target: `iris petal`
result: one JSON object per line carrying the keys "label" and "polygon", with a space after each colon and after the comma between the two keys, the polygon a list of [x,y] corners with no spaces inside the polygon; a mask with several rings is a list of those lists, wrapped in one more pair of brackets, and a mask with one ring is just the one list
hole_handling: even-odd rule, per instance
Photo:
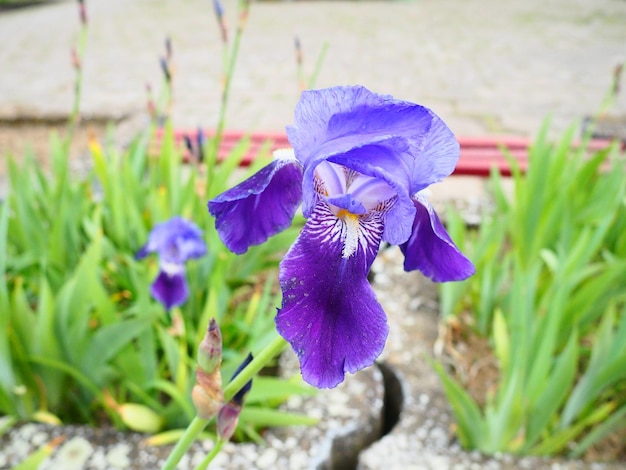
{"label": "iris petal", "polygon": [[243,182],[208,202],[209,211],[216,219],[216,228],[224,244],[234,253],[243,254],[250,246],[263,243],[270,237],[289,227],[302,198],[302,173],[300,165],[295,160],[277,159]]}
{"label": "iris petal", "polygon": [[367,212],[367,211],[363,204],[358,200],[351,195],[353,194],[342,194],[342,195],[331,197],[325,198],[328,203],[345,210],[353,214],[363,214]]}
{"label": "iris petal", "polygon": [[342,256],[344,239],[347,235],[346,223],[335,216],[324,202],[319,202],[300,235],[281,263],[280,268],[280,282],[283,294],[283,304],[276,317],[277,330],[292,346],[300,360],[303,378],[312,385],[322,388],[334,387],[342,381],[346,372],[353,373],[372,364],[382,351],[388,332],[385,314],[367,280],[368,271],[378,251],[382,233],[382,223],[380,213],[360,218],[359,237],[356,249],[348,258]]}
{"label": "iris petal", "polygon": [[160,302],[169,310],[173,307],[184,303],[189,295],[189,291],[184,272],[181,268],[180,272],[173,274],[169,274],[162,270],[151,286],[151,292],[154,298]]}
{"label": "iris petal", "polygon": [[404,269],[408,271],[418,269],[426,276],[436,282],[459,281],[467,278],[474,274],[475,269],[471,261],[463,255],[451,239],[433,208],[426,199],[418,195],[414,200],[416,211],[413,227],[413,231],[409,240],[400,247],[405,256]]}
{"label": "iris petal", "polygon": [[162,261],[177,264],[184,264],[188,259],[198,258],[205,255],[207,250],[203,240],[202,231],[194,223],[180,217],[173,217],[172,219],[155,225],[150,233],[148,241],[135,255],[136,259],[141,259],[153,252],[157,252]]}
{"label": "iris petal", "polygon": [[[410,171],[403,160],[398,157],[397,151],[399,147],[393,149],[380,145],[371,145],[351,150],[344,154],[332,157],[332,161],[342,165],[364,175],[382,180],[396,193],[397,199],[386,214],[383,239],[391,244],[400,244],[406,242],[410,236],[415,210],[411,197],[410,189],[411,183],[408,177]],[[380,193],[380,198],[388,196],[389,190]],[[402,142],[396,139],[394,142],[399,146]]]}
{"label": "iris petal", "polygon": [[[370,176],[375,175],[338,161],[333,157],[345,154],[362,147],[371,146],[384,147],[394,155],[394,162],[380,158],[372,152],[364,162],[371,166],[380,166],[406,189],[407,194],[414,194],[449,175],[454,170],[459,154],[459,145],[450,129],[429,109],[413,103],[374,93],[361,86],[345,86],[319,90],[305,91],[296,107],[294,125],[287,128],[287,135],[294,149],[296,157],[305,167],[304,190],[304,216],[309,215],[315,203],[312,179],[312,171],[320,162],[328,159]],[[387,232],[384,238],[394,244],[406,241],[406,237],[393,237]]]}

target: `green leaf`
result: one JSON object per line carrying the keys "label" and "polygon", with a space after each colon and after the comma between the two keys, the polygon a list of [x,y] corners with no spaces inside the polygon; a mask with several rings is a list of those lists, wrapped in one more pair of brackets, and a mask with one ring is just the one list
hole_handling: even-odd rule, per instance
{"label": "green leaf", "polygon": [[18,464],[11,470],[37,470],[48,456],[52,454],[53,450],[66,438],[63,437],[57,437],[34,451]]}
{"label": "green leaf", "polygon": [[462,387],[447,374],[440,363],[435,362],[431,362],[432,366],[442,382],[443,387],[454,414],[457,421],[458,427],[457,431],[460,442],[466,448],[476,448],[480,449],[484,447],[486,432],[486,423],[477,404]]}
{"label": "green leaf", "polygon": [[131,344],[146,330],[151,327],[155,318],[145,315],[141,317],[129,320],[125,320],[101,328],[92,335],[82,357],[81,369],[96,381],[106,363],[107,363],[119,353],[121,349]]}
{"label": "green leaf", "polygon": [[562,405],[570,391],[577,372],[578,354],[578,334],[572,334],[568,342],[566,347],[559,357],[550,373],[548,382],[537,399],[529,404],[528,421],[526,432],[526,440],[525,447],[529,447],[533,445],[554,418],[557,411]]}
{"label": "green leaf", "polygon": [[501,309],[497,308],[495,312],[493,326],[493,330],[492,334],[494,343],[494,353],[499,362],[500,369],[504,370],[508,370],[510,366],[510,338],[508,332],[506,321],[502,313]]}
{"label": "green leaf", "polygon": [[279,410],[249,406],[245,406],[240,415],[240,420],[245,423],[250,423],[260,427],[297,426],[311,426],[317,424],[319,419],[310,417],[304,414],[292,413]]}
{"label": "green leaf", "polygon": [[532,448],[528,452],[529,455],[553,455],[560,452],[571,442],[575,439],[589,426],[601,422],[607,418],[614,409],[614,405],[609,403],[600,406],[592,413],[583,420],[571,426],[550,435],[538,445]]}
{"label": "green leaf", "polygon": [[246,398],[246,404],[252,404],[271,402],[281,403],[291,396],[298,395],[315,395],[317,390],[300,380],[296,381],[292,380],[288,381],[281,378],[260,376],[254,379],[254,386]]}
{"label": "green leaf", "polygon": [[602,422],[584,437],[579,443],[575,445],[569,455],[570,458],[578,459],[592,446],[603,439],[611,433],[620,429],[626,428],[626,404],[618,410],[612,413],[607,419]]}

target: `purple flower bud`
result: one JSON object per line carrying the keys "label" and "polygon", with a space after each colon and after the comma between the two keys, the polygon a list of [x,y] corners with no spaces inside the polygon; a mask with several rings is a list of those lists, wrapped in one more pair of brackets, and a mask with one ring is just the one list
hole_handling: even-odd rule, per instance
{"label": "purple flower bud", "polygon": [[209,374],[213,372],[220,367],[222,356],[222,339],[219,327],[215,319],[211,318],[207,331],[202,341],[199,346],[197,357],[198,366],[205,372]]}
{"label": "purple flower bud", "polygon": [[160,57],[160,65],[165,78],[165,79],[168,83],[171,82],[171,72],[168,61],[165,57]]}
{"label": "purple flower bud", "polygon": [[214,10],[218,20],[222,19],[224,15],[224,11],[222,3],[218,0],[213,0]]}
{"label": "purple flower bud", "polygon": [[78,0],[79,8],[79,15],[80,21],[83,26],[87,26],[87,18],[86,7],[84,1],[85,0]]}
{"label": "purple flower bud", "polygon": [[[219,410],[216,422],[216,426],[218,434],[222,440],[229,440],[233,434],[238,424],[238,418],[243,407],[243,403],[245,396],[250,390],[252,386],[252,380],[249,380],[233,397],[230,401],[223,405]],[[252,353],[247,356],[231,377],[231,382],[253,359]]]}
{"label": "purple flower bud", "polygon": [[167,36],[165,40],[165,44],[166,58],[168,62],[169,62],[172,57],[173,53],[171,37]]}
{"label": "purple flower bud", "polygon": [[[250,380],[232,397],[231,401],[241,406],[243,405],[243,401],[246,395],[250,390],[252,386],[252,380]],[[253,356],[250,352],[244,360],[233,374],[230,380],[231,381],[241,373],[241,371],[247,367],[253,359]]]}
{"label": "purple flower bud", "polygon": [[72,48],[71,51],[71,58],[72,64],[75,70],[80,70],[82,66],[81,60],[77,50],[75,49],[77,48]]}
{"label": "purple flower bud", "polygon": [[190,136],[185,134],[183,137],[184,142],[186,147],[190,154],[194,155],[195,154],[192,142]]}
{"label": "purple flower bud", "polygon": [[217,415],[216,426],[219,437],[223,440],[229,440],[232,436],[238,424],[238,418],[243,407],[232,402],[227,403],[220,408]]}
{"label": "purple flower bud", "polygon": [[202,163],[204,160],[204,154],[205,136],[203,131],[201,127],[200,126],[197,130],[196,138],[197,152],[197,157],[199,162]]}
{"label": "purple flower bud", "polygon": [[297,65],[301,65],[303,60],[302,56],[302,52],[301,43],[299,37],[295,36],[297,37],[294,37],[294,43],[296,51],[296,55]]}

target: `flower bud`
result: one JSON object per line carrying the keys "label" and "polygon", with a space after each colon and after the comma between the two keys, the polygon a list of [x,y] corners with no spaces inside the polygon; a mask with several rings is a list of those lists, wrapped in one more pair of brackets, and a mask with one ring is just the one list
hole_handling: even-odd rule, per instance
{"label": "flower bud", "polygon": [[231,400],[219,409],[216,422],[216,427],[219,437],[223,440],[229,440],[232,436],[238,424],[238,419],[240,412],[241,414],[242,407]]}
{"label": "flower bud", "polygon": [[223,395],[220,390],[207,390],[197,383],[193,388],[191,396],[198,417],[207,420],[212,418],[218,411],[222,403]]}
{"label": "flower bud", "polygon": [[78,0],[79,15],[80,21],[83,26],[87,26],[87,15],[86,6],[84,2],[84,0]]}
{"label": "flower bud", "polygon": [[[252,385],[252,380],[249,380],[233,397],[230,401],[223,405],[219,410],[217,417],[216,424],[217,432],[221,439],[225,440],[229,440],[236,428],[238,423],[238,418],[242,410],[245,396],[250,390]],[[248,354],[246,358],[231,377],[231,381],[251,362],[253,358],[252,354]]]}
{"label": "flower bud", "polygon": [[196,380],[197,382],[192,391],[192,400],[198,416],[203,419],[210,419],[216,414],[223,402],[223,396],[221,375],[219,366],[209,374],[198,366],[196,370]]}
{"label": "flower bud", "polygon": [[197,356],[197,361],[199,368],[203,370],[205,373],[210,374],[220,367],[222,356],[222,339],[220,330],[216,321],[213,317],[209,323],[207,331],[202,341],[199,346]]}
{"label": "flower bud", "polygon": [[124,403],[119,405],[116,409],[125,425],[130,429],[135,431],[147,433],[154,433],[160,430],[164,421],[155,411],[143,405],[135,403]]}
{"label": "flower bud", "polygon": [[167,83],[171,83],[171,72],[170,65],[166,57],[160,57],[159,62],[165,79]]}

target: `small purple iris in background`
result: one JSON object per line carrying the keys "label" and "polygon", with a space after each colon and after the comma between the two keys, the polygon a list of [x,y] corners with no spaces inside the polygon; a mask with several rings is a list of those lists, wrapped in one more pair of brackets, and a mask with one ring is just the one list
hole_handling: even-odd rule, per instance
{"label": "small purple iris in background", "polygon": [[206,254],[207,250],[202,237],[202,232],[195,224],[180,217],[174,217],[168,221],[155,225],[150,234],[147,244],[142,247],[136,255],[136,259],[142,259],[150,253],[156,252],[159,256],[160,272],[151,287],[152,296],[163,304],[167,310],[184,303],[189,295],[189,290],[185,274],[185,262],[190,259],[198,258]]}
{"label": "small purple iris in background", "polygon": [[382,351],[388,334],[386,316],[367,280],[367,275],[382,241],[400,246],[405,257],[404,269],[408,271],[417,269],[436,282],[463,280],[474,273],[474,266],[455,246],[432,207],[421,192],[453,172],[459,156],[459,145],[449,128],[431,110],[416,104],[373,93],[361,86],[347,86],[304,92],[295,110],[295,125],[287,127],[287,136],[294,149],[292,158],[277,158],[255,175],[209,202],[209,211],[216,219],[216,227],[225,245],[235,253],[242,253],[289,226],[301,202],[304,216],[308,219],[301,233],[280,264],[279,278],[284,299],[275,319],[278,332],[290,343],[300,360],[303,379],[318,387],[334,387],[343,381],[346,372],[353,373],[372,364]]}

